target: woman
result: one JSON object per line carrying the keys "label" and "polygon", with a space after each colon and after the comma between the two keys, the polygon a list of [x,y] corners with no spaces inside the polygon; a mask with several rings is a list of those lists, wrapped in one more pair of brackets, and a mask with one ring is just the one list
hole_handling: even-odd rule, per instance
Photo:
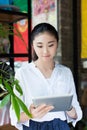
{"label": "woman", "polygon": [[[68,127],[68,122],[72,122],[73,126],[75,126],[78,120],[79,121],[82,117],[82,113],[81,108],[77,99],[77,97],[74,83],[72,74],[69,68],[66,67],[62,65],[58,64],[54,61],[54,58],[56,54],[58,46],[58,42],[59,38],[58,37],[58,33],[55,28],[51,25],[47,23],[41,23],[37,25],[36,25],[32,31],[31,34],[31,42],[33,50],[32,55],[33,61],[25,66],[20,68],[16,73],[16,77],[19,81],[24,93],[22,97],[21,97],[29,109],[29,110],[32,114],[32,119],[28,119],[30,118],[23,112],[21,112],[20,120],[17,124],[17,120],[14,113],[11,108],[10,114],[11,112],[11,120],[12,124],[16,126],[19,130],[70,130],[69,125]],[[43,104],[39,105],[36,108],[32,102],[32,97],[45,96],[61,95],[65,95],[66,94],[73,94],[72,107],[69,111],[61,111],[51,112],[52,109],[54,109],[54,106]]]}

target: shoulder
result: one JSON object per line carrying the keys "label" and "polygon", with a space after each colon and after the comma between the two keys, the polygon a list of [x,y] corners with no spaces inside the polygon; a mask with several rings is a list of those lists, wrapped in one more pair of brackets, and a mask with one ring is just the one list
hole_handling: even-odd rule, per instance
{"label": "shoulder", "polygon": [[28,63],[25,64],[16,71],[16,73],[18,73],[27,72],[27,71],[32,69],[34,67],[34,63],[32,62]]}
{"label": "shoulder", "polygon": [[56,64],[56,67],[59,69],[63,70],[70,71],[70,68],[64,65],[60,64]]}
{"label": "shoulder", "polygon": [[61,73],[70,74],[72,73],[70,68],[64,65],[60,64],[56,64],[56,66],[57,70],[61,72]]}

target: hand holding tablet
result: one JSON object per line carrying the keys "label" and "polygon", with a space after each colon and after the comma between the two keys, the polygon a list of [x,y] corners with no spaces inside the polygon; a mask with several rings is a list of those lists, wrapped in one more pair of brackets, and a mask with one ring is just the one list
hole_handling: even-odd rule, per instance
{"label": "hand holding tablet", "polygon": [[66,111],[71,110],[69,109],[73,106],[71,105],[72,101],[73,95],[66,95],[64,96],[59,96],[47,97],[49,96],[45,97],[40,97],[34,98],[32,99],[35,106],[37,106],[41,104],[45,104],[54,106],[54,109],[50,111]]}

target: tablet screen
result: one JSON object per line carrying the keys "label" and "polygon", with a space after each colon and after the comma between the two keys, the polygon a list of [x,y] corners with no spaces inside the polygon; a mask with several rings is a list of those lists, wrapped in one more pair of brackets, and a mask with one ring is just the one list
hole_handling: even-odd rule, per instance
{"label": "tablet screen", "polygon": [[32,99],[35,106],[36,105],[37,106],[44,103],[48,105],[53,105],[54,107],[54,109],[50,111],[65,111],[70,110],[72,101],[73,95],[66,95],[64,96],[60,96],[46,97],[40,97],[34,98]]}

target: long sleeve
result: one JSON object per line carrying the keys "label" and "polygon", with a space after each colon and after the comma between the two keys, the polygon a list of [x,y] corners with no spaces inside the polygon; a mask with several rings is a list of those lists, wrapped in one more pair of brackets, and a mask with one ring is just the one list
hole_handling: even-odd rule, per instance
{"label": "long sleeve", "polygon": [[77,119],[76,120],[72,119],[68,116],[67,115],[67,120],[68,122],[72,122],[73,126],[75,126],[78,121],[81,120],[82,116],[82,112],[80,104],[78,100],[76,91],[73,77],[71,72],[70,70],[69,81],[70,93],[74,94],[73,95],[72,105],[75,109],[77,114]]}

